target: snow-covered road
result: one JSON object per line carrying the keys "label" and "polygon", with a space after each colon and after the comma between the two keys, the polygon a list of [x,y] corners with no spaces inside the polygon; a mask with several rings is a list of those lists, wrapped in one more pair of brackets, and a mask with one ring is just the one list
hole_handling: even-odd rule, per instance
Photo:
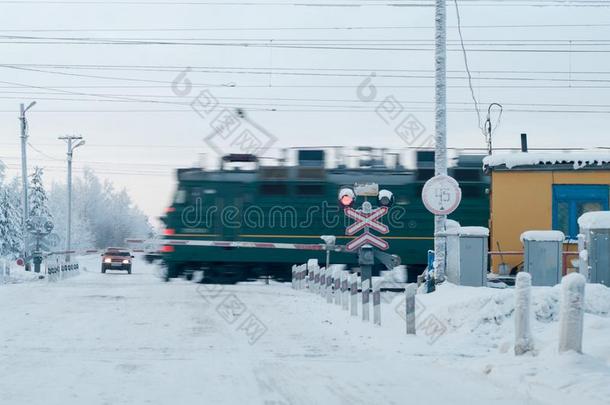
{"label": "snow-covered road", "polygon": [[491,370],[459,367],[455,364],[469,353],[451,353],[427,344],[420,338],[408,338],[400,333],[400,325],[389,331],[366,325],[307,292],[291,290],[289,285],[253,283],[221,287],[200,285],[183,281],[164,283],[157,276],[157,268],[137,260],[132,275],[99,273],[97,258],[88,258],[84,263],[87,269],[78,276],[57,283],[37,282],[0,286],[0,318],[2,322],[2,350],[0,360],[0,404],[355,404],[403,404],[544,403],[524,392],[487,375]]}

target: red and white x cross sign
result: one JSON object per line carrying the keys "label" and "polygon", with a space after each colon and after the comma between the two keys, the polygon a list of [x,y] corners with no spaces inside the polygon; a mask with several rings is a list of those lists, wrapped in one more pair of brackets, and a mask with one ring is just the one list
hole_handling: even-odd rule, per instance
{"label": "red and white x cross sign", "polygon": [[388,212],[388,208],[384,206],[372,210],[371,213],[363,213],[362,211],[358,211],[350,207],[345,208],[345,215],[357,221],[346,228],[346,235],[353,235],[359,231],[366,228],[370,228],[383,234],[387,234],[389,232],[389,228],[384,224],[377,221]]}
{"label": "red and white x cross sign", "polygon": [[376,236],[369,233],[370,232],[366,232],[349,242],[346,246],[347,251],[354,251],[367,244],[374,246],[382,250],[386,250],[389,248],[389,244],[384,240]]}

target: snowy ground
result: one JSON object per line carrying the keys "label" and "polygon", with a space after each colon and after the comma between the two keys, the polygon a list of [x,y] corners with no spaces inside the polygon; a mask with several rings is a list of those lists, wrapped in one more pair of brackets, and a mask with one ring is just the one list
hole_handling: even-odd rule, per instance
{"label": "snowy ground", "polygon": [[132,275],[99,273],[99,256],[82,261],[89,271],[55,284],[36,280],[0,286],[0,316],[2,320],[2,349],[0,361],[0,404],[354,404],[479,404],[499,403],[512,404],[608,404],[610,396],[610,290],[599,286],[588,286],[584,354],[557,354],[559,288],[538,288],[534,290],[536,355],[517,357],[512,354],[513,291],[445,286],[433,294],[418,297],[418,323],[436,322],[435,334],[421,327],[417,337],[407,337],[396,308],[402,309],[401,295],[385,296],[381,329],[371,326],[308,292],[291,290],[290,285],[254,283],[223,287],[198,285],[184,281],[162,283],[157,276],[158,269],[137,260]]}

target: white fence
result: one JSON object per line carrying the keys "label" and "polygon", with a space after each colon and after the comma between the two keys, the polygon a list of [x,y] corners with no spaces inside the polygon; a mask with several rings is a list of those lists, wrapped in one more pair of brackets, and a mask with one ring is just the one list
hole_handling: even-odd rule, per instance
{"label": "white fence", "polygon": [[352,316],[357,317],[360,309],[363,322],[370,322],[371,305],[372,305],[373,321],[374,325],[381,325],[381,277],[373,277],[372,286],[365,280],[364,285],[358,275],[345,270],[343,265],[332,265],[327,268],[319,266],[317,260],[313,259],[304,264],[292,266],[292,288],[298,290],[307,290],[312,293],[321,296],[327,303],[336,305],[349,312]]}
{"label": "white fence", "polygon": [[3,258],[0,258],[0,284],[14,283],[17,282],[32,281],[45,278],[50,282],[59,281],[79,274],[80,270],[80,265],[77,261],[66,262],[64,255],[51,255],[44,258],[40,274],[33,271],[27,271],[22,267],[18,267],[14,261]]}
{"label": "white fence", "polygon": [[65,258],[62,254],[61,256],[50,256],[46,258],[45,263],[45,272],[47,276],[47,280],[50,282],[60,281],[64,279],[78,275],[80,272],[80,268],[79,263],[74,261],[66,262]]}

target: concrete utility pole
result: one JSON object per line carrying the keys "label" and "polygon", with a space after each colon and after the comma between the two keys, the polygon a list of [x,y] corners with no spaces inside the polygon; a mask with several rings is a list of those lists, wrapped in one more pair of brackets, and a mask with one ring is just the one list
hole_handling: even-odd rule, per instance
{"label": "concrete utility pole", "polygon": [[[72,166],[73,152],[76,148],[85,144],[85,142],[81,136],[64,136],[57,138],[65,141],[67,145],[67,207],[68,205],[67,214],[67,223],[66,246],[66,251],[71,251],[71,227],[72,205]],[[66,261],[70,261],[70,254],[66,253]],[[73,145],[74,140],[79,142]]]}
{"label": "concrete utility pole", "polygon": [[[445,0],[436,0],[435,23],[435,96],[436,101],[435,118],[435,175],[447,175],[446,106],[446,7]],[[446,216],[438,214],[435,218],[435,241],[434,245],[436,266],[435,267],[435,279],[440,282],[444,280],[445,276],[445,238],[438,236],[438,233],[445,231]]]}
{"label": "concrete utility pole", "polygon": [[27,149],[28,127],[25,113],[36,104],[36,101],[32,101],[27,107],[22,102],[20,105],[20,114],[19,118],[20,122],[21,153],[22,173],[22,222],[23,252],[22,252],[24,263],[27,264],[28,245],[27,230],[28,206],[28,184],[27,161]]}

